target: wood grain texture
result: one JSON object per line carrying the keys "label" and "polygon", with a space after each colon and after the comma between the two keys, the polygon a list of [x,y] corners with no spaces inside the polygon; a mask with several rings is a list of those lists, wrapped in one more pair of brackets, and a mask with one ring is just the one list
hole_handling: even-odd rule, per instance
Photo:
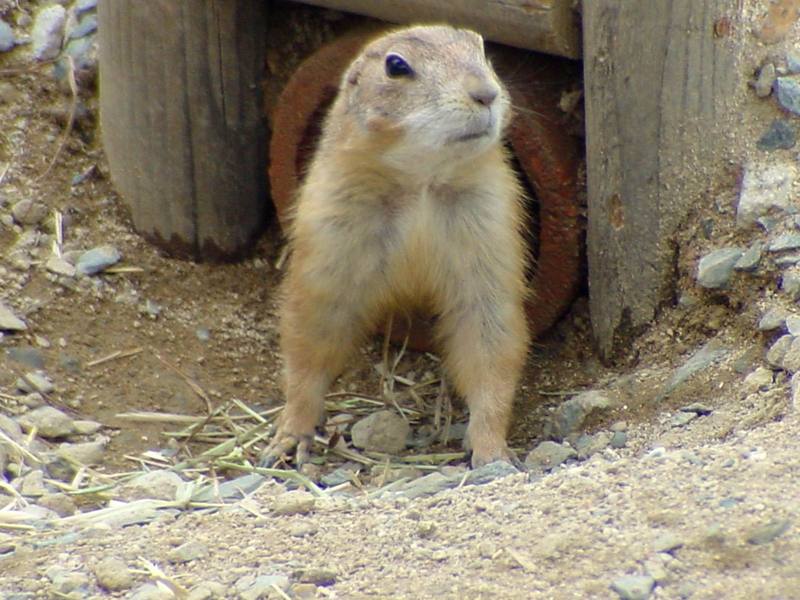
{"label": "wood grain texture", "polygon": [[299,0],[306,3],[365,15],[396,23],[446,22],[455,25],[473,28],[492,41],[572,58],[579,58],[581,54],[581,41],[579,21],[575,9],[575,0],[407,0],[400,2],[393,0]]}
{"label": "wood grain texture", "polygon": [[[735,3],[725,0],[662,0],[643,2],[619,2],[615,0],[590,0],[583,5],[589,222],[587,235],[592,325],[602,354],[608,358],[632,335],[651,322],[661,305],[674,297],[675,244],[674,235],[692,203],[714,201],[707,192],[725,173],[725,137],[733,127],[736,90],[743,88],[739,38],[745,34]],[[721,18],[732,27],[718,27]]]}
{"label": "wood grain texture", "polygon": [[244,0],[116,0],[99,4],[101,126],[113,180],[130,208],[136,229],[175,254],[198,258],[228,258],[241,253],[263,225],[267,204],[264,179],[266,133],[263,119],[260,82],[264,63],[264,43],[267,3]]}

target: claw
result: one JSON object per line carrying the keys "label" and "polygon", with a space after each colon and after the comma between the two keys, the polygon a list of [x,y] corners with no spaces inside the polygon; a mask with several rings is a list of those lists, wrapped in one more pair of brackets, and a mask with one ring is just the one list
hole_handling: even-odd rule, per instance
{"label": "claw", "polygon": [[259,462],[259,466],[265,468],[269,468],[279,461],[288,457],[292,450],[295,450],[295,466],[298,468],[310,459],[310,450],[312,442],[311,436],[299,436],[278,431],[273,439],[263,452]]}

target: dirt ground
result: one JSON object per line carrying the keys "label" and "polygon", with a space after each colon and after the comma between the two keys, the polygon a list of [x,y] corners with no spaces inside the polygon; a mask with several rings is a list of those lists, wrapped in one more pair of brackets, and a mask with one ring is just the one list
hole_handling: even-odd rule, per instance
{"label": "dirt ground", "polygon": [[[214,598],[617,598],[610,586],[622,576],[650,574],[656,585],[649,598],[800,598],[800,415],[785,372],[770,369],[770,382],[754,386],[747,376],[765,365],[764,352],[772,338],[755,327],[775,284],[739,282],[725,297],[698,291],[693,284],[694,265],[709,243],[698,233],[705,219],[725,220],[710,209],[695,215],[681,242],[678,284],[698,301],[668,307],[615,366],[602,365],[593,350],[586,298],[579,298],[560,324],[533,345],[517,397],[511,443],[523,456],[544,439],[544,426],[563,400],[583,390],[602,390],[614,406],[585,426],[586,433],[625,429],[628,442],[546,474],[518,474],[480,486],[467,485],[419,499],[396,494],[372,495],[374,480],[340,495],[323,495],[297,514],[279,515],[276,506],[286,495],[286,486],[273,481],[222,510],[167,510],[146,525],[15,528],[1,517],[15,497],[0,496],[0,597],[7,598]],[[63,214],[65,253],[112,243],[124,256],[115,272],[67,281],[45,270],[55,233],[49,216],[33,227],[0,223],[0,299],[28,323],[27,331],[0,337],[0,412],[13,417],[23,411],[14,384],[30,367],[8,357],[11,349],[33,348],[56,387],[45,401],[77,418],[99,421],[109,441],[99,473],[109,474],[143,469],[142,453],[177,446],[165,433],[180,428],[176,421],[146,422],[120,416],[137,410],[196,416],[234,399],[257,411],[281,405],[281,365],[275,319],[282,239],[276,226],[266,231],[247,260],[234,264],[199,264],[172,259],[138,236],[110,179],[96,124],[96,97],[83,97],[87,109],[59,152],[71,99],[46,66],[32,67],[10,54],[0,65],[0,213],[8,214],[19,200],[31,199]],[[381,340],[374,339],[333,390],[380,396]],[[727,350],[723,358],[665,394],[676,370],[709,341]],[[106,557],[119,558],[131,571],[132,581],[116,592],[100,588],[93,573]],[[396,372],[414,380],[439,373],[435,356],[406,351]],[[54,591],[54,570],[85,575],[73,592]],[[682,425],[676,421],[680,407],[704,404],[704,415]],[[173,552],[190,539],[206,550],[184,563]],[[248,588],[258,576],[278,578],[260,596]],[[458,452],[457,442],[425,447],[424,452]],[[77,504],[96,510],[102,503],[79,498]],[[456,403],[453,420],[464,421],[464,409]],[[189,450],[196,454],[209,446],[197,441]],[[246,458],[255,459],[258,443]]]}

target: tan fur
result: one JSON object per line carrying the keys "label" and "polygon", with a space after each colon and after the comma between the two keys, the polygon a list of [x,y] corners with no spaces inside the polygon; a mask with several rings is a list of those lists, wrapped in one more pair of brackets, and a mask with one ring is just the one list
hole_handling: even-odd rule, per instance
{"label": "tan fur", "polygon": [[[367,46],[343,76],[340,92],[324,125],[319,147],[298,198],[289,238],[292,251],[285,283],[281,322],[281,342],[286,371],[286,404],[276,436],[264,455],[268,463],[298,445],[298,461],[307,455],[314,429],[323,416],[323,396],[359,343],[392,311],[407,311],[418,306],[438,316],[436,334],[442,350],[447,373],[471,410],[467,437],[473,452],[473,466],[511,457],[505,441],[515,388],[524,362],[528,341],[523,303],[526,292],[521,192],[502,144],[502,132],[511,117],[508,96],[483,55],[482,39],[475,33],[443,26],[409,28],[387,34]],[[384,59],[389,52],[400,54],[415,71],[413,78],[389,78],[384,71]],[[470,96],[494,91],[498,94],[490,109]],[[476,139],[460,139],[482,131]]]}

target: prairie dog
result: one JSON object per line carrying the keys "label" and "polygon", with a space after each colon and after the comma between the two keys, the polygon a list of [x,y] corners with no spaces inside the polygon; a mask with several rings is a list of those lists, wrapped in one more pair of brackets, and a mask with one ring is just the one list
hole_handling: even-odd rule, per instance
{"label": "prairie dog", "polygon": [[524,310],[526,249],[522,236],[522,193],[501,140],[510,118],[510,98],[486,58],[480,34],[447,26],[419,26],[393,31],[369,43],[345,71],[336,100],[326,117],[318,147],[298,196],[289,231],[291,254],[283,290],[280,331],[285,368],[285,405],[275,436],[262,457],[262,464],[272,464],[285,453],[295,450],[297,464],[308,458],[315,429],[324,416],[324,396],[355,348],[390,313],[422,308],[438,316],[435,335],[443,354],[444,367],[457,392],[465,398],[470,412],[467,439],[474,467],[499,459],[515,461],[505,442],[513,397],[527,351],[528,335]]}

